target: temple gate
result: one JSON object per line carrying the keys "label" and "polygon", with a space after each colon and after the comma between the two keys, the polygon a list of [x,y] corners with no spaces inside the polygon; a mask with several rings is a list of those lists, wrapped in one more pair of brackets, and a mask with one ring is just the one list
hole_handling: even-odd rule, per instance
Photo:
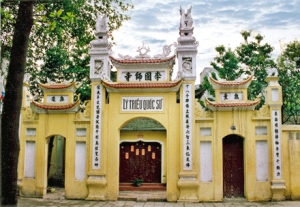
{"label": "temple gate", "polygon": [[[80,110],[80,102],[74,100],[75,83],[56,84],[50,83],[39,85],[44,91],[44,99],[42,103],[30,102],[28,93],[25,89],[21,119],[20,138],[21,146],[19,166],[19,185],[21,195],[41,197],[47,194],[49,142],[53,136],[63,137],[65,147],[63,167],[65,175],[64,182],[66,198],[73,199],[100,200],[118,200],[120,183],[139,177],[143,178],[145,182],[166,183],[166,200],[181,202],[221,201],[225,197],[244,197],[250,201],[300,199],[300,178],[296,175],[300,165],[300,127],[281,125],[281,110],[282,100],[281,87],[278,83],[278,77],[270,75],[267,79],[266,102],[259,110],[254,110],[261,100],[247,100],[247,89],[252,80],[253,76],[243,77],[234,81],[216,80],[210,77],[210,72],[206,73],[216,92],[215,101],[203,99],[209,111],[204,110],[195,98],[196,60],[199,44],[193,34],[193,21],[190,8],[186,12],[180,9],[180,16],[179,36],[177,42],[163,47],[162,54],[150,56],[148,47],[143,44],[138,50],[138,56],[120,55],[116,57],[110,55],[111,46],[108,40],[107,17],[98,15],[95,38],[91,43],[90,56],[90,74],[92,90],[91,101]],[[155,122],[155,127],[137,128],[127,128],[133,120],[151,120]],[[178,63],[177,77],[172,81],[173,68],[176,58]],[[116,80],[111,77],[111,64],[117,69]],[[175,55],[170,53],[175,47]]]}

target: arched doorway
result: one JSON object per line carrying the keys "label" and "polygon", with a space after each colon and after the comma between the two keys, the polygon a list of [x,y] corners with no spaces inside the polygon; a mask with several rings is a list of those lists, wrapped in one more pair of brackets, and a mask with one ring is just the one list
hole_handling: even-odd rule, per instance
{"label": "arched doorway", "polygon": [[162,183],[164,175],[164,163],[163,159],[165,151],[164,150],[166,138],[166,131],[163,125],[155,120],[148,118],[137,118],[130,121],[123,126],[121,130],[120,151],[120,155],[119,159],[120,163],[119,167],[119,179],[120,183],[132,183],[134,179],[141,178],[143,181],[143,183]]}
{"label": "arched doorway", "polygon": [[65,151],[66,147],[65,143],[65,138],[62,136],[58,135],[54,135],[49,138],[48,149],[47,170],[47,187],[55,187],[64,188],[65,178]]}
{"label": "arched doorway", "polygon": [[237,135],[229,135],[224,138],[223,139],[223,193],[224,197],[230,198],[233,197],[244,197],[244,161],[243,142],[244,142],[243,138]]}
{"label": "arched doorway", "polygon": [[131,182],[137,178],[141,178],[144,183],[161,183],[161,144],[154,142],[147,142],[139,141],[137,142],[125,142],[121,143],[120,148],[120,182]]}

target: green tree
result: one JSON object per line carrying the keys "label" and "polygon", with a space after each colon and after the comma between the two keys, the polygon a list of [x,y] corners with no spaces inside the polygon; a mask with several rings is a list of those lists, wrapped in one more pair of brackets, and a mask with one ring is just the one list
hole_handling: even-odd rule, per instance
{"label": "green tree", "polygon": [[219,74],[220,78],[225,79],[230,81],[234,80],[239,77],[242,73],[243,72],[241,68],[239,66],[239,61],[234,52],[229,47],[227,51],[226,51],[225,47],[222,45],[217,47],[214,49],[218,52],[218,56],[214,58],[214,61],[216,62],[211,62],[212,67],[218,71],[218,76]]}
{"label": "green tree", "polygon": [[278,64],[279,82],[282,87],[283,101],[282,111],[283,115],[282,120],[283,123],[300,124],[300,81],[299,83],[300,77],[300,41],[294,40],[296,41],[291,42],[287,44],[286,48],[281,55],[277,59]]}
{"label": "green tree", "polygon": [[[251,31],[242,31],[241,34],[245,40],[243,44],[242,42],[239,47],[236,48],[236,52],[240,63],[243,67],[245,73],[254,75],[254,79],[250,85],[248,89],[248,98],[251,100],[255,99],[258,95],[262,93],[267,84],[265,80],[267,76],[266,68],[272,68],[276,67],[276,63],[274,61],[271,57],[271,54],[274,49],[269,43],[262,44],[263,37],[259,34],[254,36],[254,41],[249,41]],[[264,103],[264,98],[262,95],[262,100],[261,104]]]}
{"label": "green tree", "polygon": [[[109,34],[112,39],[112,32],[120,27],[124,21],[131,19],[124,13],[133,7],[133,6],[120,0],[95,0],[93,5],[85,0],[68,0],[60,1],[61,0],[48,3],[44,1],[34,6],[34,24],[31,31],[29,47],[27,57],[26,73],[30,73],[30,90],[33,95],[35,100],[39,100],[43,95],[38,86],[38,82],[46,83],[47,79],[45,77],[54,82],[61,82],[64,80],[80,81],[81,85],[77,92],[87,94],[80,97],[88,100],[90,87],[89,72],[89,58],[88,51],[90,47],[89,43],[94,39],[96,14],[100,13],[108,16],[110,21],[108,22],[109,30]],[[9,14],[3,21],[3,26],[1,34],[4,39],[3,52],[1,56],[9,60],[11,44],[11,33],[17,6],[14,4],[4,4],[3,9]],[[58,53],[64,54],[66,60],[60,69],[60,73],[56,73],[57,68],[52,70],[50,66],[55,62],[62,62],[55,57],[59,57]],[[43,60],[48,66],[45,72],[38,65],[38,60]],[[53,61],[47,64],[46,61]],[[58,51],[60,48],[62,51]]]}
{"label": "green tree", "polygon": [[[243,36],[244,42],[242,43],[233,51],[229,48],[227,51],[224,46],[219,46],[215,48],[218,54],[211,63],[213,67],[218,73],[219,77],[225,79],[229,81],[234,80],[243,74],[254,74],[254,79],[248,89],[248,99],[251,100],[255,99],[258,95],[262,93],[267,84],[264,80],[267,76],[266,68],[270,67],[271,68],[276,66],[275,62],[271,58],[271,53],[273,50],[272,46],[266,43],[262,44],[263,37],[259,34],[255,35],[254,39],[250,40],[251,35],[251,31],[242,31],[241,34]],[[204,79],[203,83],[201,83],[201,87],[206,89],[213,97],[212,89],[209,83],[208,79]],[[264,103],[264,98],[262,95],[262,100],[258,108]]]}
{"label": "green tree", "polygon": [[[1,173],[2,205],[16,206],[17,202],[17,173],[19,150],[19,121],[22,98],[22,92],[25,69],[31,76],[31,91],[38,93],[36,89],[37,81],[43,81],[48,75],[52,81],[61,81],[62,72],[69,71],[68,76],[64,77],[66,79],[71,79],[75,81],[80,81],[83,73],[85,77],[89,60],[88,52],[90,40],[94,39],[93,33],[95,25],[96,13],[100,12],[107,14],[111,21],[109,23],[110,32],[120,27],[123,21],[130,18],[122,13],[133,7],[131,5],[124,3],[120,0],[95,0],[95,5],[90,5],[86,0],[39,1],[35,4],[34,1],[15,1],[5,2],[1,4],[1,36],[2,40],[1,49],[1,64],[5,59],[9,61],[5,89],[5,98],[1,123]],[[41,72],[37,66],[37,61],[46,59],[47,63],[42,67],[47,71],[47,75]],[[82,90],[84,91],[88,89],[88,80]],[[58,58],[70,57],[66,60],[58,61]],[[36,98],[41,97],[37,95]]]}
{"label": "green tree", "polygon": [[[243,72],[239,66],[239,62],[235,53],[229,47],[226,51],[226,48],[222,45],[215,48],[215,49],[218,53],[218,54],[214,59],[214,60],[211,64],[218,74],[212,73],[212,78],[216,79],[217,81],[217,74],[220,78],[224,79],[229,80],[234,80],[239,77],[242,73]],[[209,95],[208,99],[212,101],[215,100],[211,97],[215,97],[215,92],[212,86],[209,81],[208,77],[204,77],[202,82],[199,87],[202,90],[206,90]],[[204,102],[200,100],[199,102],[201,106],[205,108]]]}
{"label": "green tree", "polygon": [[1,183],[2,205],[6,206],[16,206],[17,202],[17,180],[18,176],[17,173],[19,150],[19,138],[18,134],[19,128],[20,111],[22,100],[22,91],[26,60],[26,56],[28,47],[30,31],[33,24],[33,2],[20,2],[19,7],[19,11],[17,15],[10,54],[10,59],[8,72],[5,89],[5,99],[3,107],[3,111],[1,121]]}

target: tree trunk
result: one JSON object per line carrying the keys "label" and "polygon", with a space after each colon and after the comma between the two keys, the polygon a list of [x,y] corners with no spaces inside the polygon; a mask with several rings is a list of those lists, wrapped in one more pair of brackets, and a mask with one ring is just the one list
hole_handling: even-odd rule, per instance
{"label": "tree trunk", "polygon": [[30,33],[33,23],[33,2],[29,1],[25,2],[21,1],[19,4],[19,8],[14,33],[7,79],[5,89],[5,97],[1,125],[1,145],[2,173],[1,177],[2,181],[1,183],[2,191],[2,205],[17,206],[17,186],[18,172],[17,174],[19,151],[20,147],[19,140],[19,128],[20,112],[22,101],[22,92],[24,75],[26,63],[26,58]]}

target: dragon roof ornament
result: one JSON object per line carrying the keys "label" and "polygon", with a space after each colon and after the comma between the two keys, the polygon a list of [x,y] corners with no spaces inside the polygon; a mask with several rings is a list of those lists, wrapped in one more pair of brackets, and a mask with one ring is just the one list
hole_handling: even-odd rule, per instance
{"label": "dragon roof ornament", "polygon": [[180,5],[180,11],[179,9],[181,17],[180,22],[180,29],[189,29],[193,28],[193,17],[192,19],[191,14],[192,6],[190,6],[189,10],[188,8],[186,14]]}
{"label": "dragon roof ornament", "polygon": [[102,16],[102,15],[98,13],[97,16],[96,24],[96,28],[95,35],[100,39],[102,39],[103,35],[107,35],[108,31],[108,23],[109,19],[107,15],[106,14]]}

